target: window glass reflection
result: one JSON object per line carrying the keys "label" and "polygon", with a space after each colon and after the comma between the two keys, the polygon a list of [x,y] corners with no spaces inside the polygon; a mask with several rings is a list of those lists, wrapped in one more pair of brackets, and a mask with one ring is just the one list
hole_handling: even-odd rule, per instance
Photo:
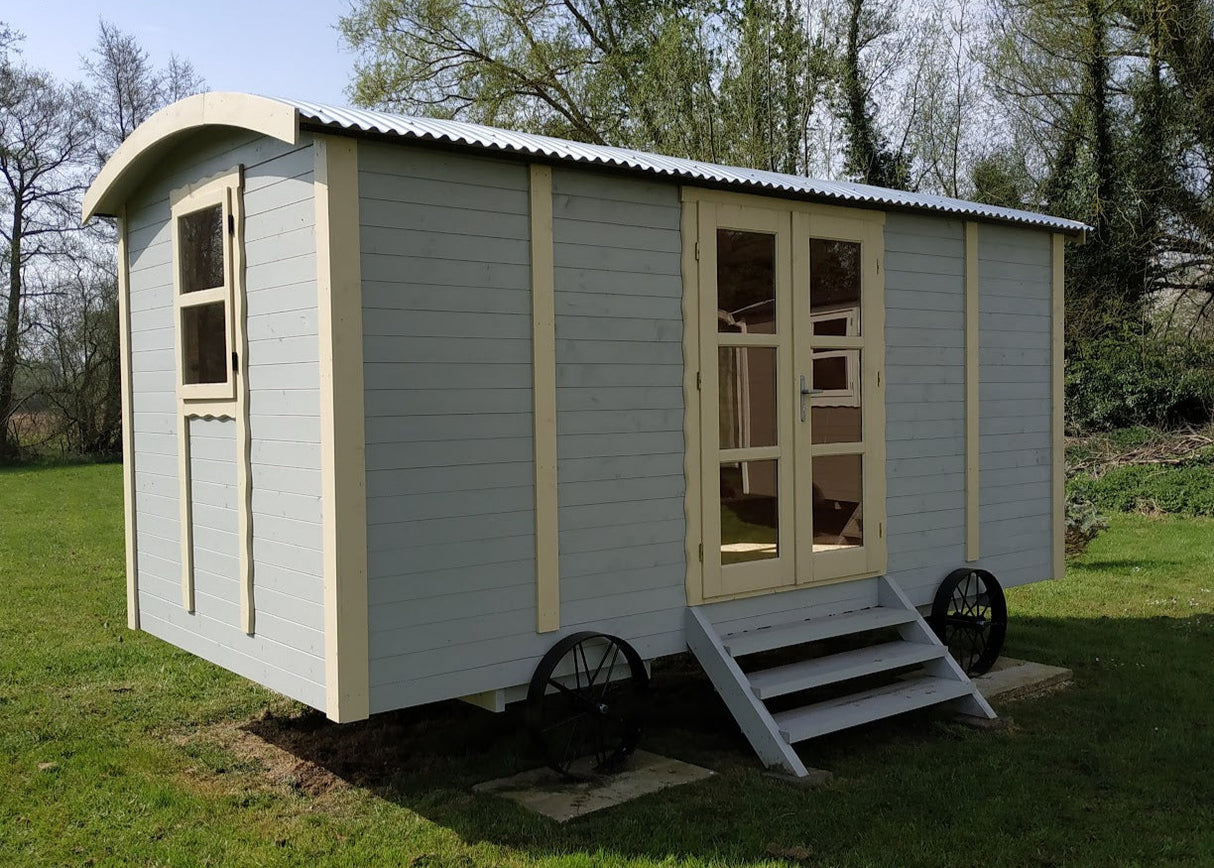
{"label": "window glass reflection", "polygon": [[727,449],[777,445],[776,349],[763,347],[720,347],[719,352],[719,398],[720,448]]}
{"label": "window glass reflection", "polygon": [[814,334],[835,336],[860,335],[861,273],[861,245],[856,242],[816,239],[810,239],[810,300]]}
{"label": "window glass reflection", "polygon": [[771,234],[728,229],[717,229],[717,244],[718,331],[722,333],[776,333],[775,293],[775,236]]}
{"label": "window glass reflection", "polygon": [[862,503],[863,499],[862,456],[858,455],[816,456],[812,462],[813,485],[813,548],[815,552],[853,548],[863,545],[863,522]]}
{"label": "window glass reflection", "polygon": [[179,245],[182,293],[187,293],[225,285],[224,266],[222,206],[216,205],[184,216],[179,219]]}
{"label": "window glass reflection", "polygon": [[728,564],[775,558],[779,556],[778,460],[760,460],[722,464],[720,472],[721,532],[721,563]]}

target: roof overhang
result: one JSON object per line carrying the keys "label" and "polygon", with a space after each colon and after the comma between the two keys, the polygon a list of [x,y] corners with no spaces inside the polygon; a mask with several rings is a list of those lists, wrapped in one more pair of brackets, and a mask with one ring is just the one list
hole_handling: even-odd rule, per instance
{"label": "roof overhang", "polygon": [[243,129],[293,144],[299,141],[298,111],[294,106],[269,98],[234,92],[211,92],[191,96],[162,109],[138,127],[122,144],[105,164],[84,196],[82,210],[84,223],[98,215],[114,215],[160,156],[182,135],[205,126],[223,126]]}

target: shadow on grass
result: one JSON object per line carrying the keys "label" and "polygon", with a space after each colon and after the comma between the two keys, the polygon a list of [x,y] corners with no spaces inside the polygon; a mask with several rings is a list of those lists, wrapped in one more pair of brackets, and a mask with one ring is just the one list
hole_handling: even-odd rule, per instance
{"label": "shadow on grass", "polygon": [[316,714],[259,719],[244,726],[248,732],[387,800],[402,805],[474,843],[483,841],[514,848],[532,857],[573,854],[650,858],[691,857],[724,864],[767,859],[789,852],[811,853],[814,864],[1051,864],[1077,859],[1110,864],[1159,859],[1164,843],[1179,860],[1202,860],[1214,851],[1214,788],[1211,722],[1214,703],[1207,685],[1214,653],[1214,615],[1177,619],[1026,619],[1012,623],[1008,654],[1074,669],[1074,688],[1007,706],[1017,725],[999,732],[972,732],[931,711],[909,715],[811,741],[799,750],[807,765],[834,770],[836,779],[823,787],[802,788],[766,778],[729,715],[692,659],[680,655],[654,664],[654,706],[645,748],[714,769],[718,775],[706,781],[665,791],[559,826],[496,797],[470,793],[472,784],[532,767],[519,708],[497,716],[453,701],[384,715],[356,724],[335,726]]}
{"label": "shadow on grass", "polygon": [[1168,567],[1179,567],[1187,565],[1183,560],[1166,560],[1152,557],[1148,562],[1144,559],[1083,560],[1083,568],[1089,570],[1115,572],[1131,571],[1148,565],[1153,569]]}

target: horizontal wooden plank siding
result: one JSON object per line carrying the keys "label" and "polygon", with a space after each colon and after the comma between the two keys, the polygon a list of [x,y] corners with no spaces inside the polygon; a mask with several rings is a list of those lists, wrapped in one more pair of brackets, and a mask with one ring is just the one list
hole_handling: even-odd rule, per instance
{"label": "horizontal wooden plank siding", "polygon": [[[363,298],[371,711],[377,711],[499,686],[495,683],[464,689],[458,672],[503,659],[492,655],[469,656],[450,649],[522,632],[535,635],[535,563],[531,376],[530,239],[527,168],[518,164],[363,142],[359,154]],[[427,679],[430,693],[419,693],[414,683]]]}
{"label": "horizontal wooden plank siding", "polygon": [[[889,214],[886,225],[887,462],[889,571],[916,605],[929,604],[940,581],[951,569],[965,565],[965,376],[964,317],[965,240],[962,222],[937,218]],[[1049,575],[1050,465],[1050,236],[1046,233],[983,224],[979,233],[979,510],[982,557],[973,565],[990,569],[1007,587],[1045,578]]]}
{"label": "horizontal wooden plank siding", "polygon": [[1049,473],[1052,459],[1051,422],[1051,387],[1052,239],[1048,233],[1010,227],[983,226],[979,237],[980,299],[980,500],[982,555],[980,563],[1008,587],[1052,577],[1052,491]]}
{"label": "horizontal wooden plank siding", "polygon": [[887,528],[889,572],[916,605],[928,603],[946,573],[965,562],[965,230],[962,221],[891,213],[887,215],[885,264],[887,383]]}
{"label": "horizontal wooden plank siding", "polygon": [[[360,151],[364,295],[371,670],[371,708],[376,711],[523,683],[560,633],[536,633],[529,190],[527,168],[517,164],[408,148],[364,144]],[[682,649],[683,574],[680,214],[677,187],[555,169],[553,179],[561,634],[591,626],[627,636],[649,657]]]}
{"label": "horizontal wooden plank siding", "polygon": [[[683,650],[684,556],[683,461],[681,207],[677,186],[622,179],[591,172],[554,170],[554,254],[556,293],[558,468],[562,629],[592,629],[600,619],[626,637],[642,635],[660,624],[667,635],[652,642],[665,653]],[[675,336],[675,342],[654,341],[654,335]],[[675,484],[654,486],[661,479]]]}
{"label": "horizontal wooden plank siding", "polygon": [[[324,708],[323,620],[320,552],[319,413],[311,149],[241,134],[210,132],[163,163],[155,179],[128,208],[130,231],[133,409],[141,626],[148,632],[310,705]],[[168,191],[244,164],[248,359],[243,360],[250,385],[256,634],[250,637],[241,630],[238,580],[235,425],[231,420],[191,420],[196,614],[187,614],[181,606],[171,234]]]}

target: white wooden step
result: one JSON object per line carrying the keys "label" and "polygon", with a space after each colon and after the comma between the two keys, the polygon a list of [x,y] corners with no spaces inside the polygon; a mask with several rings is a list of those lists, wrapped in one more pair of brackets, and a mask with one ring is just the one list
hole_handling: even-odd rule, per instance
{"label": "white wooden step", "polygon": [[754,694],[762,700],[903,667],[912,666],[943,657],[947,650],[939,645],[901,641],[894,641],[754,672],[747,674]]}
{"label": "white wooden step", "polygon": [[884,607],[874,607],[849,613],[776,625],[728,635],[722,638],[722,644],[731,656],[735,657],[815,641],[911,623],[917,619],[918,613],[913,609],[903,609]]}
{"label": "white wooden step", "polygon": [[973,689],[970,683],[935,677],[926,676],[918,678],[902,680],[890,685],[775,714],[773,716],[782,736],[791,744],[854,726],[971,695]]}

